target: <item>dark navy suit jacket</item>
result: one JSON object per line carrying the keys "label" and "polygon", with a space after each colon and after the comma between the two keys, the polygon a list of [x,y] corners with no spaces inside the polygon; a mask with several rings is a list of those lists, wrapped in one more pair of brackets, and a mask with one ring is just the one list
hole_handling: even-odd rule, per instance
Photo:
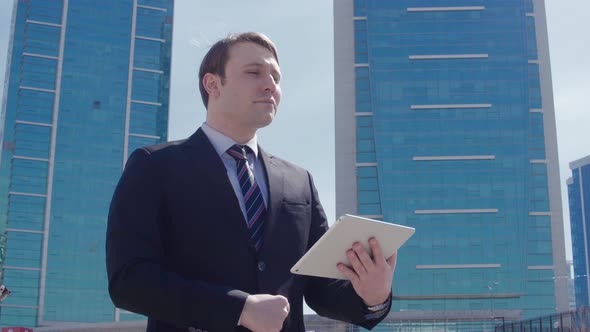
{"label": "dark navy suit jacket", "polygon": [[366,308],[349,282],[290,274],[289,269],[327,230],[328,224],[311,177],[306,170],[266,153],[261,148],[259,155],[266,170],[269,198],[261,250],[257,254],[250,241],[242,212],[223,163],[203,131],[199,130],[188,139],[139,149],[131,155],[112,199],[109,215],[106,248],[106,258],[110,295],[116,307],[148,316],[148,331],[238,331],[247,329],[236,326],[248,294],[281,294],[289,299],[290,311],[282,331],[305,331],[303,323],[303,296],[311,308],[321,315],[371,328],[385,317],[367,319]]}

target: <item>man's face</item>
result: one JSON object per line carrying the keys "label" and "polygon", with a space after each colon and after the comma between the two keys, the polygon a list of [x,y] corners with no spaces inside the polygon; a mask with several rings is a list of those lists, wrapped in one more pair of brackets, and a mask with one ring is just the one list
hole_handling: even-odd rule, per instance
{"label": "man's face", "polygon": [[279,82],[280,78],[280,68],[271,51],[254,43],[242,42],[232,46],[229,51],[229,58],[225,70],[225,76],[219,89],[219,110],[224,113],[224,118],[238,128],[255,130],[269,125],[274,118],[280,101],[281,93]]}

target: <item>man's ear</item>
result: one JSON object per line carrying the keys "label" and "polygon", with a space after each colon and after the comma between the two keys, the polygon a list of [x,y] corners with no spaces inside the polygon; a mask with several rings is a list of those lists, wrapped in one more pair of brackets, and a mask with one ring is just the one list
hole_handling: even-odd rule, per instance
{"label": "man's ear", "polygon": [[205,89],[209,95],[209,97],[215,97],[219,96],[219,87],[221,83],[220,81],[220,77],[217,75],[210,73],[208,73],[204,75],[203,80],[202,82]]}

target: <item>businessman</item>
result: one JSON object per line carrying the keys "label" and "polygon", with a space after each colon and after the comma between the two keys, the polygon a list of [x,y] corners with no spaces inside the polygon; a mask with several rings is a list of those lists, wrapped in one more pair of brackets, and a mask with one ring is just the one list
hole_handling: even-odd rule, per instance
{"label": "businessman", "polygon": [[337,266],[350,281],[293,275],[288,270],[328,230],[327,221],[311,176],[306,170],[266,152],[258,145],[256,131],[271,123],[276,115],[281,95],[281,73],[276,48],[270,39],[262,34],[250,32],[228,36],[214,44],[202,61],[199,73],[200,92],[207,111],[206,122],[188,139],[137,149],[130,157],[112,199],[109,215],[106,248],[110,296],[116,306],[149,317],[147,331],[305,331],[303,320],[303,298],[320,315],[370,328],[379,323],[388,313],[391,305],[391,288],[396,256],[384,257],[376,240],[370,239],[372,257],[356,242],[347,252],[348,262]]}

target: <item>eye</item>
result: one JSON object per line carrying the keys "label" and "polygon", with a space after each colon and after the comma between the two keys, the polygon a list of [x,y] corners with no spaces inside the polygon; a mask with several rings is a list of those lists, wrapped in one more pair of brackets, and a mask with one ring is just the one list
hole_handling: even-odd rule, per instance
{"label": "eye", "polygon": [[255,75],[255,76],[259,75],[259,71],[247,71],[247,74]]}

